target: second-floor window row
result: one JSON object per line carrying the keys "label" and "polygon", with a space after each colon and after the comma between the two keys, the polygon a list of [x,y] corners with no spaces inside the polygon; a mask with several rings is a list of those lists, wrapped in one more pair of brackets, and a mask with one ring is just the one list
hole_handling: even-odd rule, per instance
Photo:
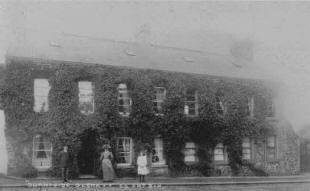
{"label": "second-floor window row", "polygon": [[[78,81],[78,87],[79,109],[81,113],[86,115],[91,114],[95,112],[95,99],[94,86],[93,82],[89,81]],[[44,112],[48,111],[49,107],[49,102],[48,98],[51,87],[47,79],[34,79],[34,104],[33,108],[35,112]],[[132,104],[132,100],[130,96],[130,91],[125,83],[120,83],[117,88],[118,95],[117,96],[117,102],[119,114],[123,116],[129,116],[131,111]],[[198,94],[196,90],[188,90],[185,92],[184,107],[184,114],[188,116],[198,116]],[[153,100],[152,99],[153,108],[153,112],[157,115],[163,115],[164,101],[165,103],[166,99],[167,90],[163,87],[154,87]],[[215,96],[215,108],[216,112],[220,115],[224,115],[227,111],[227,107],[224,103],[223,98],[219,96]],[[253,96],[251,97],[247,97],[246,104],[245,102],[246,115],[253,117],[254,115],[254,105],[255,101]],[[267,116],[274,116],[274,104],[271,100],[267,106]]]}

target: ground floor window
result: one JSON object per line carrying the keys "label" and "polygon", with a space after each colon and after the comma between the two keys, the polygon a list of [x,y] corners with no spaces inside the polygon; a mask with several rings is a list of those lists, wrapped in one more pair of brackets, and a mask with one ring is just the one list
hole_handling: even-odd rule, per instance
{"label": "ground floor window", "polygon": [[132,139],[129,137],[118,137],[116,140],[116,150],[117,158],[116,156],[117,164],[120,165],[130,165],[132,164],[132,160],[133,146]]}
{"label": "ground floor window", "polygon": [[245,160],[251,160],[251,143],[250,138],[244,138],[242,141],[242,159]]}
{"label": "ground floor window", "polygon": [[253,155],[256,163],[269,162],[271,162],[277,159],[277,151],[276,136],[266,136],[268,137],[263,137],[255,139],[254,142],[253,148],[254,150]]}
{"label": "ground floor window", "polygon": [[163,145],[163,140],[160,138],[155,138],[154,141],[154,146],[152,150],[152,164],[158,165],[162,165],[165,164],[164,154]]}
{"label": "ground floor window", "polygon": [[197,148],[195,143],[193,142],[186,142],[184,150],[184,161],[187,162],[197,162],[197,158],[196,154]]}
{"label": "ground floor window", "polygon": [[226,149],[222,143],[218,143],[220,144],[217,144],[214,150],[214,161],[219,162],[227,162],[227,157],[228,159]]}
{"label": "ground floor window", "polygon": [[274,136],[269,136],[268,138],[267,136],[266,145],[266,155],[267,161],[271,161],[276,160],[276,137]]}
{"label": "ground floor window", "polygon": [[52,165],[52,144],[47,138],[42,136],[43,135],[36,135],[33,139],[33,148],[32,163],[35,168],[44,170],[50,168]]}

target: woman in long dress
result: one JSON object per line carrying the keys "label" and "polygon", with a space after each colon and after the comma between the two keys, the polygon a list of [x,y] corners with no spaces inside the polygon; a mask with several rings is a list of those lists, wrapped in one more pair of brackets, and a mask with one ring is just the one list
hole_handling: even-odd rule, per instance
{"label": "woman in long dress", "polygon": [[105,182],[109,182],[113,181],[115,175],[113,167],[111,160],[113,159],[113,157],[112,153],[108,150],[108,146],[104,146],[103,148],[104,150],[101,154],[100,158],[102,166],[103,180]]}

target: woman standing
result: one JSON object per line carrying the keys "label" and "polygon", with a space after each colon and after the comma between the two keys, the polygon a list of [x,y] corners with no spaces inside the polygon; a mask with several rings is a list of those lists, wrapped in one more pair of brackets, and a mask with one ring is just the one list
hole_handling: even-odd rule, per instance
{"label": "woman standing", "polygon": [[140,182],[144,182],[145,180],[145,174],[146,176],[149,172],[149,170],[147,166],[147,157],[145,153],[146,152],[141,151],[137,159],[137,163],[138,169],[137,169],[139,177]]}
{"label": "woman standing", "polygon": [[110,146],[108,145],[104,145],[103,148],[104,151],[101,153],[100,160],[102,165],[103,181],[105,182],[109,182],[113,181],[115,175],[113,167],[111,160],[113,159],[113,155],[112,154],[109,150]]}

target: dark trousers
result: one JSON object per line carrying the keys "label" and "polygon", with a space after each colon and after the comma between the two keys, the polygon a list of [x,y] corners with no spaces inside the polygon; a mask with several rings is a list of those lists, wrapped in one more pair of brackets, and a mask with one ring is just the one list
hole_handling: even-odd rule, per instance
{"label": "dark trousers", "polygon": [[68,180],[68,173],[69,175],[68,167],[63,167],[62,170],[62,177],[64,182],[67,182]]}

